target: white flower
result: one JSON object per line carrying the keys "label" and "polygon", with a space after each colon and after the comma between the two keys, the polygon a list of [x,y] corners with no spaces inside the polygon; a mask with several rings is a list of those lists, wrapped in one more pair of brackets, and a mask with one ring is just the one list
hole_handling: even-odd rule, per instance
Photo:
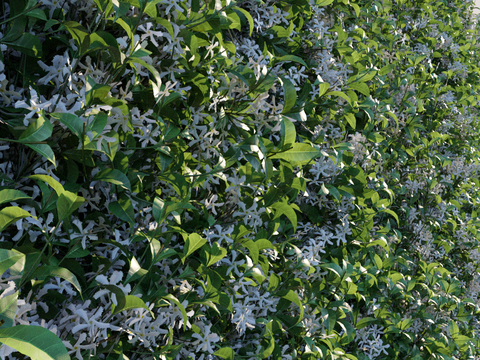
{"label": "white flower", "polygon": [[145,32],[146,33],[141,36],[141,41],[145,40],[148,37],[153,44],[157,47],[160,45],[157,42],[155,37],[159,37],[162,38],[164,34],[160,31],[156,31],[152,29],[153,24],[149,22],[149,23],[144,24],[147,26],[142,25],[138,26],[138,30]]}
{"label": "white flower", "polygon": [[[111,275],[109,280],[105,275],[99,275],[94,279],[103,285],[114,285],[122,290],[125,295],[129,294],[131,290],[131,284],[123,285],[118,283],[122,281],[123,275],[122,271],[114,271]],[[107,294],[110,294],[111,301],[115,306],[119,305],[115,294],[106,289],[101,289],[94,294],[94,298],[97,299]]]}
{"label": "white flower", "polygon": [[215,351],[212,347],[212,343],[217,343],[220,339],[220,337],[215,333],[211,333],[210,331],[212,325],[205,325],[203,332],[203,336],[199,334],[195,333],[191,336],[198,339],[192,344],[196,346],[197,346],[196,352],[203,351],[207,351],[211,354]]}
{"label": "white flower", "polygon": [[245,225],[251,226],[255,228],[258,226],[262,226],[263,222],[259,215],[265,212],[265,208],[257,209],[258,205],[256,201],[254,201],[251,207],[247,209],[245,203],[239,201],[238,205],[243,210],[234,212],[233,217],[239,217],[243,218]]}
{"label": "white flower", "polygon": [[51,106],[51,101],[46,101],[43,96],[39,99],[37,93],[34,89],[30,87],[30,99],[28,102],[24,100],[15,102],[15,108],[22,108],[26,109],[30,111],[29,113],[25,115],[24,120],[24,126],[28,126],[30,122],[27,120],[34,116],[34,114],[39,114],[42,109],[45,109]]}
{"label": "white flower", "polygon": [[75,296],[76,295],[76,291],[72,290],[72,285],[67,281],[56,277],[52,280],[56,282],[56,284],[54,283],[46,284],[43,288],[48,290],[51,289],[55,290],[60,293],[66,292],[65,293],[71,296]]}
{"label": "white flower", "polygon": [[94,311],[88,313],[82,309],[78,309],[74,312],[78,316],[77,320],[82,320],[86,323],[77,325],[72,328],[72,333],[74,334],[84,329],[88,330],[88,335],[92,338],[97,336],[97,331],[101,330],[103,337],[106,337],[106,329],[111,329],[116,331],[120,330],[120,328],[111,324],[103,322],[101,318],[105,309],[103,307],[99,307]]}
{"label": "white flower", "polygon": [[47,66],[43,61],[39,60],[38,63],[43,70],[48,73],[43,77],[38,80],[39,84],[47,85],[51,80],[54,80],[57,87],[63,80],[63,76],[70,73],[70,68],[68,52],[67,50],[63,56],[59,55],[54,56],[51,66]]}
{"label": "white flower", "polygon": [[91,221],[89,221],[87,226],[83,229],[83,223],[78,219],[76,219],[71,222],[73,223],[78,227],[79,231],[72,234],[71,237],[73,239],[81,238],[81,242],[83,250],[84,248],[85,250],[87,246],[86,244],[87,240],[98,240],[98,236],[94,235],[92,229],[95,225],[95,222]]}
{"label": "white flower", "polygon": [[70,355],[74,353],[75,353],[75,359],[81,359],[83,360],[81,353],[82,350],[91,350],[95,349],[95,344],[90,344],[84,345],[80,344],[83,343],[86,339],[86,335],[85,333],[81,333],[76,342],[73,346],[69,341],[63,341],[64,345],[67,347],[68,352]]}
{"label": "white flower", "polygon": [[247,297],[244,304],[239,301],[233,305],[233,316],[231,321],[236,325],[236,328],[239,334],[244,334],[247,327],[252,329],[255,328],[255,322],[256,324],[255,315],[253,311],[256,307],[256,305],[252,303],[246,304],[249,298]]}

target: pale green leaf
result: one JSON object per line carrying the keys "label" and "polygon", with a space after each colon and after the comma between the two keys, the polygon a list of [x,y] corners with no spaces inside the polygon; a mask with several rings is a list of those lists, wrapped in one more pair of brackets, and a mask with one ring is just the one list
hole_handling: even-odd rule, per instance
{"label": "pale green leaf", "polygon": [[213,355],[221,358],[227,360],[234,360],[235,354],[234,350],[232,348],[228,347],[223,347],[215,352]]}
{"label": "pale green leaf", "polygon": [[35,360],[70,360],[70,357],[64,344],[57,336],[47,329],[40,326],[28,325],[17,325],[13,327],[5,328],[0,329],[0,342],[15,349],[19,352]]}
{"label": "pale green leaf", "polygon": [[28,177],[35,180],[40,180],[46,183],[52,187],[58,195],[62,194],[65,190],[61,184],[50,176],[46,175],[32,175]]}
{"label": "pale green leaf", "polygon": [[13,223],[23,218],[30,217],[31,215],[30,213],[26,211],[19,207],[14,206],[10,206],[10,207],[3,208],[0,212],[0,232],[1,232],[7,227]]}
{"label": "pale green leaf", "polygon": [[0,191],[0,204],[11,202],[23,199],[30,199],[30,197],[26,195],[22,192],[18,190],[10,189],[4,189]]}

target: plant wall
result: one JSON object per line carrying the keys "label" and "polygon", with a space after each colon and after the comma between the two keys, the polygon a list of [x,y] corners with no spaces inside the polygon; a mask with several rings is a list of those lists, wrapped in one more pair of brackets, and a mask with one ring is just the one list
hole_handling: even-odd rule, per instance
{"label": "plant wall", "polygon": [[479,57],[477,19],[472,16],[473,1],[375,0],[41,0],[1,0],[0,5],[0,281],[0,358],[5,359],[332,359],[476,359],[480,354],[480,305],[479,194]]}

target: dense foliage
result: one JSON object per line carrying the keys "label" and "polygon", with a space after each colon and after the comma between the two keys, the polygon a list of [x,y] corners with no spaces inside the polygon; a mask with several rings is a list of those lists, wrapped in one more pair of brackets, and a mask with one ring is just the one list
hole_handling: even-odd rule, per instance
{"label": "dense foliage", "polygon": [[478,109],[480,102],[479,24],[472,14],[473,1],[374,0],[44,0],[0,0],[0,254],[0,358],[5,359],[203,359],[477,359],[480,355],[480,220],[476,208],[480,201],[480,145]]}

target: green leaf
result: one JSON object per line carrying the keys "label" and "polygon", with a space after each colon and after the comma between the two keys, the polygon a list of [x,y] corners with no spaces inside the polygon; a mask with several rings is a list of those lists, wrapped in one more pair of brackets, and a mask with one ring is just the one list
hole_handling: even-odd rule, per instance
{"label": "green leaf", "polygon": [[154,218],[157,222],[159,224],[161,224],[165,219],[167,215],[166,211],[167,207],[167,205],[163,200],[158,197],[155,197],[152,209],[152,213]]}
{"label": "green leaf", "polygon": [[124,294],[123,290],[118,287],[119,286],[109,284],[103,285],[105,284],[100,284],[99,286],[100,288],[104,288],[108,290],[115,295],[115,300],[116,298],[117,305],[112,307],[112,315],[114,314],[115,310],[115,308],[121,308],[125,306],[126,302],[125,294]]}
{"label": "green leaf", "polygon": [[348,113],[344,115],[344,117],[347,121],[350,126],[354,129],[356,129],[356,120],[355,115],[351,113]]}
{"label": "green leaf", "polygon": [[155,318],[154,313],[148,308],[143,300],[133,295],[126,295],[124,304],[123,305],[122,303],[120,307],[120,302],[117,307],[115,307],[113,314],[114,315],[123,311],[138,308],[142,308],[147,310],[151,314],[152,318]]}
{"label": "green leaf", "polygon": [[11,202],[23,199],[29,199],[32,198],[26,195],[22,192],[18,190],[10,189],[4,189],[0,191],[0,204]]}
{"label": "green leaf", "polygon": [[45,158],[50,162],[56,167],[56,162],[54,153],[50,146],[46,144],[36,144],[26,143],[28,144],[24,144],[29,147],[36,152]]}
{"label": "green leaf", "polygon": [[285,201],[280,201],[282,202],[278,202],[274,203],[271,207],[276,210],[275,211],[275,217],[272,219],[274,220],[282,215],[284,215],[289,219],[292,224],[294,231],[296,231],[297,225],[297,216],[294,209],[293,209],[292,205],[290,205]]}
{"label": "green leaf", "polygon": [[266,327],[266,331],[268,334],[267,338],[268,342],[268,346],[259,354],[263,359],[268,358],[273,352],[275,348],[275,338],[272,331],[271,326],[273,322],[272,320]]}
{"label": "green leaf", "polygon": [[49,277],[58,277],[63,279],[67,281],[73,285],[81,295],[82,292],[81,287],[75,275],[69,270],[65,268],[60,267],[51,265],[42,265],[33,272],[32,278],[45,279]]}
{"label": "green leaf", "polygon": [[86,129],[86,133],[90,132],[94,139],[101,134],[102,134],[106,126],[108,119],[108,117],[106,113],[103,112],[96,114],[92,122],[87,124]]}
{"label": "green leaf", "polygon": [[295,325],[299,323],[303,318],[304,314],[304,309],[302,304],[298,296],[293,290],[289,290],[287,294],[281,297],[283,298],[290,301],[298,306],[300,310],[300,314],[295,324]]}
{"label": "green leaf", "polygon": [[5,328],[0,329],[0,342],[15,349],[19,352],[36,360],[70,360],[70,357],[64,344],[57,336],[47,329],[40,326],[28,325],[17,325],[13,327]]}
{"label": "green leaf", "polygon": [[294,55],[283,55],[285,56],[278,57],[274,57],[272,66],[273,66],[280,62],[296,62],[301,64],[307,68],[308,68],[308,66],[302,58]]}
{"label": "green leaf", "polygon": [[23,218],[30,217],[31,215],[30,213],[26,211],[19,207],[11,206],[12,207],[7,207],[1,210],[0,211],[0,232],[1,232],[7,227],[13,223]]}
{"label": "green leaf", "polygon": [[184,250],[184,254],[182,258],[182,263],[184,263],[185,259],[195,251],[203,246],[207,241],[206,239],[202,238],[199,234],[193,233],[189,235],[188,236],[188,237],[185,244]]}
{"label": "green leaf", "polygon": [[397,222],[398,226],[399,224],[399,219],[397,214],[393,211],[389,209],[381,209],[380,212],[384,212],[389,214],[393,216]]}
{"label": "green leaf", "polygon": [[357,322],[357,323],[355,327],[357,330],[360,329],[361,329],[373,323],[377,322],[377,319],[376,319],[372,317],[365,317],[361,319]]}
{"label": "green leaf", "polygon": [[215,353],[212,355],[217,356],[223,359],[230,360],[234,360],[235,353],[233,349],[229,347],[223,347],[215,352]]}
{"label": "green leaf", "polygon": [[178,306],[182,314],[183,322],[183,327],[184,331],[186,329],[186,325],[188,321],[188,317],[186,311],[184,307],[180,302],[175,296],[171,294],[167,294],[167,295],[161,297],[164,299],[170,300],[171,301]]}
{"label": "green leaf", "polygon": [[244,16],[247,20],[249,24],[249,35],[251,38],[254,28],[254,21],[252,17],[248,11],[239,7],[235,7],[232,9],[236,12],[239,12],[244,15]]}
{"label": "green leaf", "polygon": [[214,264],[219,261],[226,256],[227,252],[227,250],[219,246],[218,245],[217,243],[213,243],[211,247],[207,246],[205,248],[207,262],[206,266],[208,267]]}
{"label": "green leaf", "polygon": [[0,275],[4,273],[8,269],[14,267],[18,262],[19,266],[16,266],[18,272],[22,271],[24,267],[26,258],[24,254],[14,249],[10,250],[4,249],[0,249]]}
{"label": "green leaf", "polygon": [[281,148],[284,149],[291,146],[295,143],[296,137],[296,132],[294,124],[287,118],[284,116],[282,116],[281,125]]}
{"label": "green leaf", "polygon": [[58,195],[62,194],[66,191],[61,184],[50,176],[46,175],[32,175],[27,178],[30,178],[36,180],[40,180],[46,183],[52,187]]}
{"label": "green leaf", "polygon": [[101,171],[94,176],[93,180],[99,181],[103,181],[118,185],[130,191],[131,193],[131,185],[129,180],[126,175],[119,170],[115,169],[110,169],[108,168]]}
{"label": "green leaf", "polygon": [[335,0],[316,0],[315,2],[316,6],[326,6],[331,4]]}
{"label": "green leaf", "polygon": [[57,206],[57,212],[60,222],[66,218],[70,215],[81,206],[85,199],[73,193],[68,191],[64,191],[64,192],[58,195]]}
{"label": "green leaf", "polygon": [[290,112],[290,111],[295,105],[297,99],[297,95],[294,84],[291,81],[291,80],[283,76],[281,78],[281,82],[283,87],[284,95],[284,106],[281,114],[285,114]]}
{"label": "green leaf", "polygon": [[118,43],[116,41],[115,37],[111,34],[105,31],[98,31],[89,35],[90,39],[90,44],[88,48],[88,52],[97,52],[102,49],[107,51],[110,56],[112,56],[113,63],[121,63],[122,59],[121,58],[121,54]]}
{"label": "green leaf", "polygon": [[[253,70],[246,66],[242,65],[238,65],[228,69],[228,71],[236,76],[241,80],[250,88],[251,88],[255,85],[256,81],[255,73]],[[208,87],[208,84],[204,85]]]}
{"label": "green leaf", "polygon": [[82,140],[83,139],[84,125],[85,124],[82,119],[81,119],[77,116],[75,114],[67,113],[51,113],[50,116],[68,127],[70,131],[75,134],[78,138]]}
{"label": "green leaf", "polygon": [[110,202],[108,206],[109,210],[120,219],[129,223],[133,227],[135,224],[135,215],[133,207],[130,199],[126,197],[121,197],[118,201]]}
{"label": "green leaf", "polygon": [[107,96],[111,89],[109,85],[102,84],[98,84],[89,76],[87,76],[86,93],[86,98],[87,106],[98,104],[103,104],[103,101]]}
{"label": "green leaf", "polygon": [[343,92],[339,91],[332,91],[328,92],[324,95],[332,95],[340,97],[347,101],[350,105],[352,105],[352,101],[350,97]]}
{"label": "green leaf", "polygon": [[3,41],[2,42],[0,38],[0,42],[14,49],[19,51],[24,54],[36,58],[40,58],[43,56],[42,47],[39,37],[38,37],[27,32],[25,32],[18,38],[13,41]]}
{"label": "green leaf", "polygon": [[328,90],[330,88],[330,84],[328,83],[320,83],[319,86],[319,93],[318,97],[320,97],[324,95]]}
{"label": "green leaf", "polygon": [[138,262],[135,257],[132,257],[130,261],[130,268],[128,272],[128,275],[125,281],[125,284],[141,278],[147,274],[149,272],[145,269],[141,268],[140,264]]}
{"label": "green leaf", "polygon": [[328,191],[336,200],[340,202],[341,200],[341,195],[337,188],[330,184],[326,184],[326,189],[328,189]]}
{"label": "green leaf", "polygon": [[28,128],[20,135],[19,141],[24,144],[31,142],[39,142],[44,140],[50,137],[53,131],[53,127],[51,123],[42,116],[41,116],[28,126]]}
{"label": "green leaf", "polygon": [[3,321],[3,325],[1,327],[7,328],[12,326],[16,315],[17,307],[18,291],[13,294],[5,296],[0,299],[0,321]]}
{"label": "green leaf", "polygon": [[71,35],[76,42],[78,47],[80,51],[80,57],[82,57],[87,51],[90,45],[90,37],[87,29],[85,28],[77,22],[73,21],[66,21],[63,25]]}
{"label": "green leaf", "polygon": [[350,2],[350,7],[351,5],[354,9],[355,13],[357,17],[358,18],[360,14],[360,8],[357,4],[351,3]]}
{"label": "green leaf", "polygon": [[294,143],[289,150],[273,154],[273,155],[269,156],[270,159],[281,159],[295,164],[299,163],[300,164],[304,164],[308,162],[322,153],[310,145],[303,143]]}
{"label": "green leaf", "polygon": [[26,12],[26,16],[37,18],[42,20],[47,21],[47,18],[44,11],[40,9],[37,8],[32,10],[27,13]]}

